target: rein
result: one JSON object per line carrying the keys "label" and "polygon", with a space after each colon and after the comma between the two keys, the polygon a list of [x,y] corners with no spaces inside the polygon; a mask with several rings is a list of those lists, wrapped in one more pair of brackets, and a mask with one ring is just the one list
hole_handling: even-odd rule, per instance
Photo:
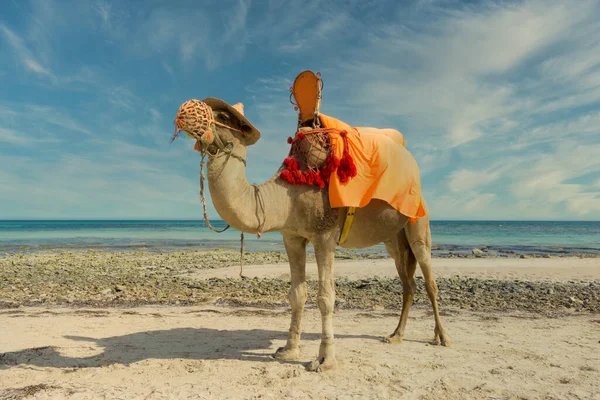
{"label": "rein", "polygon": [[[218,149],[214,154],[209,152],[207,148],[199,146],[199,150],[201,154],[200,171],[200,196],[203,207],[203,213],[206,225],[213,231],[220,234],[230,228],[229,223],[223,230],[217,230],[210,222],[208,217],[204,185],[205,178],[205,160],[207,153],[209,157],[216,157],[225,152],[227,158],[225,162],[229,161],[229,157],[236,158],[246,166],[246,160],[242,157],[234,153],[235,145],[231,142],[226,145],[224,145],[218,134],[215,137],[215,143]],[[258,209],[256,214],[259,225],[257,235],[260,239],[266,220],[266,215],[264,203],[258,185],[253,184],[257,201],[257,207],[259,206],[263,214],[263,219],[261,223],[258,211]],[[243,274],[244,237],[243,232],[240,233],[240,276],[243,280],[247,278]],[[226,128],[235,130],[235,128],[228,127]]]}

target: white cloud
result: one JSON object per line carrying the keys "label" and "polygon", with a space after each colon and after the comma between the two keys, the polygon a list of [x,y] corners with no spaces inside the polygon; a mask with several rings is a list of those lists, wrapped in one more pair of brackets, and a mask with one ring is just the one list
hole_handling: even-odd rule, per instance
{"label": "white cloud", "polygon": [[23,145],[32,144],[33,140],[13,130],[4,128],[0,128],[0,142],[3,142],[15,145]]}
{"label": "white cloud", "polygon": [[450,190],[455,193],[461,193],[479,187],[491,184],[492,183],[501,177],[501,169],[485,170],[472,170],[460,169],[452,172],[449,178],[448,186]]}
{"label": "white cloud", "polygon": [[4,24],[0,24],[0,32],[3,33],[6,40],[11,46],[22,64],[29,70],[37,74],[48,78],[52,81],[56,81],[56,78],[52,71],[42,65],[34,56],[25,44],[23,39],[6,26]]}
{"label": "white cloud", "polygon": [[580,177],[587,174],[600,171],[600,144],[584,145],[566,140],[557,146],[554,153],[538,155],[530,160],[530,168],[513,170],[510,176],[515,181],[511,186],[512,191],[517,198],[533,201],[539,204],[564,205],[571,214],[579,216],[584,216],[600,212],[600,190],[594,189],[592,184],[586,185],[582,184],[566,183],[571,179]]}
{"label": "white cloud", "polygon": [[43,137],[35,138],[29,135],[25,132],[20,132],[10,129],[0,127],[0,142],[8,143],[9,144],[19,146],[34,146],[37,144],[57,143],[60,141],[53,137],[47,136]]}
{"label": "white cloud", "polygon": [[98,0],[91,5],[93,9],[100,17],[104,24],[110,28],[111,24],[111,11],[112,5],[104,1]]}

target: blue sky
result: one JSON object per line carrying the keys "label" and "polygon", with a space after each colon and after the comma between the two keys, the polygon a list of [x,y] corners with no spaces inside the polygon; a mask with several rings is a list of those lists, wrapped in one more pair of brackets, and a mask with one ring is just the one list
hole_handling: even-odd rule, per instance
{"label": "blue sky", "polygon": [[248,118],[262,131],[262,139],[248,150],[248,181],[259,183],[271,177],[288,152],[287,137],[293,133],[296,121],[288,90],[295,76],[304,69],[322,72],[324,83],[322,111],[354,125],[398,128],[406,137],[407,146],[419,163],[424,194],[433,219],[600,219],[600,1],[525,1],[501,2],[412,1],[226,1],[127,1],[0,1],[0,218],[202,218],[199,196],[199,154],[192,151],[193,141],[181,139],[169,145],[178,106],[189,98],[219,97],[231,103],[242,101]]}

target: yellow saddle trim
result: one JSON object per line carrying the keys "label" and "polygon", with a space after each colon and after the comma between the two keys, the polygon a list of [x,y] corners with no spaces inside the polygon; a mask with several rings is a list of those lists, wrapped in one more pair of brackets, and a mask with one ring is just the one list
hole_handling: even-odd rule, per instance
{"label": "yellow saddle trim", "polygon": [[298,120],[299,126],[306,122],[314,119],[319,113],[322,83],[319,72],[316,74],[309,70],[307,70],[300,73],[295,79],[292,87],[290,90],[295,102],[296,109],[298,110]]}
{"label": "yellow saddle trim", "polygon": [[348,207],[344,223],[342,230],[340,234],[340,238],[338,242],[339,245],[343,244],[346,240],[348,236],[353,223],[354,218],[355,214],[355,207]]}

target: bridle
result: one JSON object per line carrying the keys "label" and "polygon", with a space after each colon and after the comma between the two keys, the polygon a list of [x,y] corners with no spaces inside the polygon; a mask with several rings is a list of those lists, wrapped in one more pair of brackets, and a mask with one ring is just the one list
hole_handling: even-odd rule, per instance
{"label": "bridle", "polygon": [[[183,130],[188,137],[195,138],[197,142],[195,149],[202,153],[213,143],[217,146],[218,150],[212,155],[216,155],[222,151],[233,155],[234,142],[224,144],[221,138],[217,133],[216,129],[216,125],[244,134],[242,130],[227,124],[216,121],[212,108],[202,101],[192,99],[182,104],[179,109],[175,119],[175,131],[171,143],[177,138]],[[241,160],[244,164],[246,160]]]}
{"label": "bridle", "polygon": [[176,127],[174,136],[172,141],[176,139],[181,131],[185,131],[188,135],[200,140],[204,134],[210,131],[215,134],[214,125],[218,125],[243,134],[242,130],[217,121],[215,118],[211,107],[203,101],[192,99],[182,104],[179,109],[174,122]]}

